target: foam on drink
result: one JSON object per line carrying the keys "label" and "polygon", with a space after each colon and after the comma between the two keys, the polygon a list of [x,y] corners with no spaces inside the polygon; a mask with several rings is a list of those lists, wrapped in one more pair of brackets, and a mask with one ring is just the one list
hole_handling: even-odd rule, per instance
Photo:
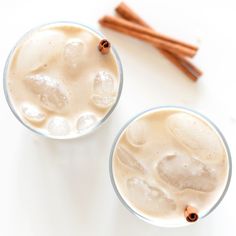
{"label": "foam on drink", "polygon": [[191,206],[197,209],[200,217],[204,216],[215,204],[219,199],[224,191],[227,182],[229,169],[228,154],[222,138],[211,124],[200,116],[182,109],[172,108],[167,109],[157,109],[144,114],[134,120],[124,129],[117,142],[114,149],[112,163],[113,176],[116,187],[124,201],[137,213],[155,224],[167,226],[176,226],[186,224],[186,220],[184,217],[184,211],[187,206]]}
{"label": "foam on drink", "polygon": [[116,55],[112,49],[108,54],[104,55],[98,50],[98,45],[102,38],[101,36],[85,27],[75,24],[60,23],[43,26],[34,30],[29,33],[17,44],[10,57],[6,73],[6,81],[7,89],[10,101],[20,119],[28,126],[46,135],[53,137],[60,137],[64,138],[77,136],[88,132],[99,124],[109,112],[115,103],[118,97],[120,82],[120,73]]}

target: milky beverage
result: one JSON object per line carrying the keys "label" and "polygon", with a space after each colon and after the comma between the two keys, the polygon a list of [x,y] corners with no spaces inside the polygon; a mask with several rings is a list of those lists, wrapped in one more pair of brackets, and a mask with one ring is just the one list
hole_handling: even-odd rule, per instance
{"label": "milky beverage", "polygon": [[118,194],[126,203],[132,209],[141,217],[157,225],[170,226],[179,226],[187,223],[184,217],[184,211],[187,205],[198,209],[200,219],[207,214],[221,197],[226,186],[229,171],[228,154],[222,138],[213,126],[199,115],[180,109],[175,108],[155,110],[144,114],[130,123],[124,130],[119,137],[114,149],[112,161],[112,168],[113,178]]}
{"label": "milky beverage", "polygon": [[6,81],[9,99],[18,117],[29,127],[39,132],[52,137],[73,137],[87,132],[98,125],[110,111],[118,98],[118,92],[120,84],[118,62],[115,54],[112,48],[108,54],[104,55],[98,50],[98,45],[102,38],[101,36],[85,27],[75,24],[52,24],[41,27],[28,33],[17,45],[10,57],[6,74]]}

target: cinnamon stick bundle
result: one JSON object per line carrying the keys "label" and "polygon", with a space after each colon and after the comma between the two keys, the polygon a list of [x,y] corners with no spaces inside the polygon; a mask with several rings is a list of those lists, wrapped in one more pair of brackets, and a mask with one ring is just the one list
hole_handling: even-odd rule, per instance
{"label": "cinnamon stick bundle", "polygon": [[[183,56],[177,55],[167,50],[161,49],[159,47],[159,50],[162,54],[164,56],[178,68],[186,75],[195,82],[201,75],[202,77],[202,71],[198,68],[195,65],[185,58]],[[116,12],[123,18],[134,23],[141,25],[148,28],[151,28],[148,23],[147,23],[125,3],[121,2],[115,9]]]}
{"label": "cinnamon stick bundle", "polygon": [[[170,51],[169,48],[164,49],[162,49],[159,43],[158,47],[156,44],[157,49],[162,53],[163,57],[164,56],[178,68],[186,75],[191,79],[195,82],[202,74],[201,70],[199,69],[188,60],[181,54],[177,53],[174,50]],[[118,14],[125,20],[150,29],[152,28],[136,13],[129,7],[124,3],[122,2],[115,9]],[[125,28],[117,28],[117,24],[115,30],[119,29],[119,31],[124,33],[129,34],[128,30]],[[187,44],[191,48],[197,51],[197,47]],[[109,27],[110,29],[112,27],[110,23]],[[106,26],[108,25],[104,24],[102,25]],[[185,43],[181,45],[186,45]],[[180,41],[174,40],[178,42]],[[133,34],[135,34],[134,31]],[[140,36],[140,34],[137,35]],[[165,40],[165,35],[164,38]]]}

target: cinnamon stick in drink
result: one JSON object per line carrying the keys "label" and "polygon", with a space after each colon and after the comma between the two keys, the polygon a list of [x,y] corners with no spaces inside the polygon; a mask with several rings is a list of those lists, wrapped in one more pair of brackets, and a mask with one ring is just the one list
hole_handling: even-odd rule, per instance
{"label": "cinnamon stick in drink", "polygon": [[187,221],[190,222],[195,222],[197,221],[199,217],[198,216],[198,212],[194,207],[188,206],[187,206],[184,212],[184,215]]}
{"label": "cinnamon stick in drink", "polygon": [[104,39],[103,39],[99,42],[98,49],[102,54],[107,54],[110,50],[111,45],[110,44],[108,40]]}

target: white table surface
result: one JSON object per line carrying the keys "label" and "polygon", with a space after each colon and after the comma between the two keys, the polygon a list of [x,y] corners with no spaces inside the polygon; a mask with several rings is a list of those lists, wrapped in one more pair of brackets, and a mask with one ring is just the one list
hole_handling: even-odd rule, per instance
{"label": "white table surface", "polygon": [[[58,141],[42,138],[30,132],[19,123],[10,111],[4,97],[2,85],[0,95],[0,236],[71,236],[86,235],[113,236],[174,235],[179,236],[190,235],[194,236],[201,235],[235,235],[236,187],[234,172],[229,190],[223,201],[215,211],[205,219],[188,227],[173,229],[158,228],[143,222],[127,211],[119,201],[114,192],[109,177],[108,162],[111,145],[117,133],[124,123],[134,115],[150,107],[170,104],[186,106],[198,110],[206,115],[216,123],[224,134],[230,146],[234,163],[236,135],[236,62],[235,58],[236,52],[236,7],[229,1],[213,1],[209,0],[187,1],[128,0],[129,5],[142,15],[144,19],[161,32],[172,35],[187,41],[200,44],[200,50],[194,61],[204,70],[204,75],[196,84],[188,79],[154,49],[145,43],[129,38],[109,30],[102,30],[117,49],[122,60],[124,72],[124,85],[121,99],[113,114],[106,124],[94,133],[83,138],[70,141]],[[110,14],[119,1],[113,0],[86,1],[77,0],[57,1],[1,0],[0,5],[0,69],[2,74],[7,55],[15,43],[23,33],[35,26],[48,22],[60,20],[66,20],[77,21],[98,28],[97,19],[105,14]]]}

